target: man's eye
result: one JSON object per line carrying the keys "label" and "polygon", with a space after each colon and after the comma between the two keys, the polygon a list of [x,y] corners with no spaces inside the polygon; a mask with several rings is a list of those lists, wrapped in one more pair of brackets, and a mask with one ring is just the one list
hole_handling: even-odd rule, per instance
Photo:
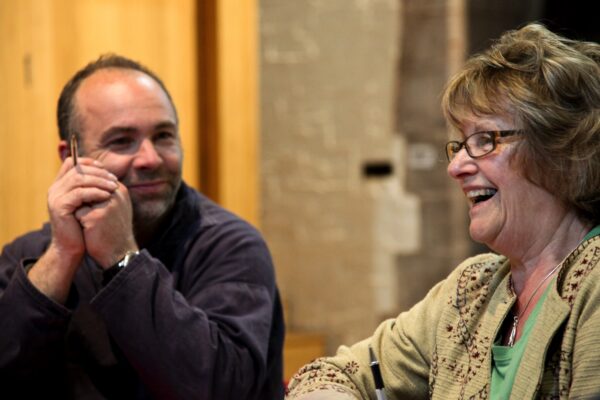
{"label": "man's eye", "polygon": [[118,137],[120,138],[111,139],[113,140],[109,141],[108,145],[112,147],[124,147],[129,145],[133,143],[133,139],[128,137]]}
{"label": "man's eye", "polygon": [[175,139],[175,134],[172,132],[167,131],[163,131],[158,133],[155,135],[155,140],[158,141],[171,140]]}

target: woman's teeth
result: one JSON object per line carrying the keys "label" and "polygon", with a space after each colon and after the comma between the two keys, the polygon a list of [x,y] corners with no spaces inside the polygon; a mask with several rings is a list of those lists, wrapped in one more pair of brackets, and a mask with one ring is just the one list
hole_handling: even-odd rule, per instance
{"label": "woman's teeth", "polygon": [[469,200],[471,200],[474,204],[487,200],[493,196],[497,191],[496,189],[489,188],[483,189],[472,190],[466,193]]}

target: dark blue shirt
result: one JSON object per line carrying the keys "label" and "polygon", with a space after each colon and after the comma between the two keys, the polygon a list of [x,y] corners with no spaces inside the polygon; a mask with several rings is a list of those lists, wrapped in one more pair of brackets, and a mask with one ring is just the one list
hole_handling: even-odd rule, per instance
{"label": "dark blue shirt", "polygon": [[26,398],[30,397],[88,399],[283,399],[282,375],[283,317],[270,254],[260,234],[251,226],[182,183],[168,223],[147,247],[103,287],[102,270],[87,256],[77,273],[66,305],[57,304],[39,292],[26,277],[25,267],[43,254],[50,241],[50,229],[47,224],[40,230],[26,234],[5,247],[0,258],[0,382],[4,398]]}

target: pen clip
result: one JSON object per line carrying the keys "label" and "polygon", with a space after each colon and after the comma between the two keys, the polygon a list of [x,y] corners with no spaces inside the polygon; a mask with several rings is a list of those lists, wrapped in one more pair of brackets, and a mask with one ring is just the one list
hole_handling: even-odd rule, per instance
{"label": "pen clip", "polygon": [[378,365],[379,363],[373,351],[371,346],[368,347],[370,360],[370,365],[374,365],[374,364]]}

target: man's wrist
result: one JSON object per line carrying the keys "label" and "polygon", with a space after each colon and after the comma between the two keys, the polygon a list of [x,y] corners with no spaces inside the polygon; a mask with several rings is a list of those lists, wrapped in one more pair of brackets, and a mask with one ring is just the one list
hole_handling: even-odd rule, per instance
{"label": "man's wrist", "polygon": [[74,277],[81,260],[75,264],[75,260],[63,259],[60,253],[50,246],[33,265],[28,264],[25,272],[27,277],[34,287],[44,295],[61,304],[65,303]]}
{"label": "man's wrist", "polygon": [[130,250],[132,251],[127,251],[121,260],[116,263],[113,267],[121,268],[125,268],[138,254],[139,256],[139,251],[137,250]]}
{"label": "man's wrist", "polygon": [[124,256],[112,266],[104,270],[103,275],[103,284],[105,285],[113,279],[122,269],[126,268],[135,257],[140,254],[138,250],[132,250],[126,252]]}

